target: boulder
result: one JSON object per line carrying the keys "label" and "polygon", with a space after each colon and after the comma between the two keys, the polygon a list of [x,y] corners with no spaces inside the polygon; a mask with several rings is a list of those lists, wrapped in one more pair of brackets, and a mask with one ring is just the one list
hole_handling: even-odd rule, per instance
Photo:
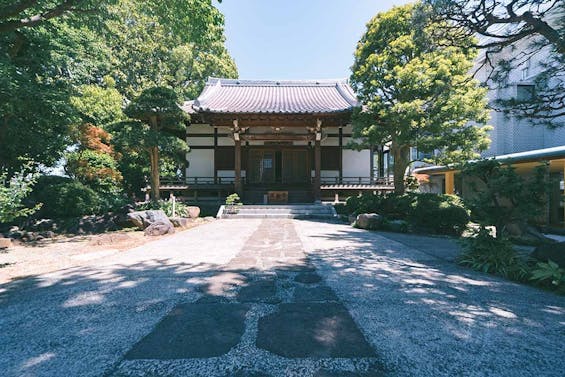
{"label": "boulder", "polygon": [[384,221],[384,217],[378,214],[374,213],[367,213],[363,214],[359,214],[357,217],[355,222],[356,226],[362,229],[375,230],[381,228]]}
{"label": "boulder", "polygon": [[10,238],[6,238],[0,237],[0,250],[2,250],[10,248],[12,246],[12,242]]}
{"label": "boulder", "polygon": [[20,230],[20,228],[16,226],[14,226],[10,228],[8,234],[6,235],[10,238],[17,239],[21,239],[22,237],[25,233],[24,231]]}
{"label": "boulder", "polygon": [[132,223],[137,227],[142,230],[146,228],[152,224],[158,222],[170,223],[165,213],[161,210],[148,210],[144,211],[137,211],[128,213],[127,216],[131,223]]}
{"label": "boulder", "polygon": [[44,232],[39,232],[39,234],[41,237],[48,238],[53,238],[55,237],[55,233],[52,231],[42,231]]}
{"label": "boulder", "polygon": [[144,233],[146,236],[158,236],[167,234],[171,234],[175,232],[173,224],[169,221],[167,220],[166,222],[162,221],[157,221],[152,223],[148,226],[145,228]]}
{"label": "boulder", "polygon": [[169,219],[175,227],[179,227],[184,228],[188,227],[191,222],[189,218],[181,217],[176,217],[172,218],[169,218]]}
{"label": "boulder", "polygon": [[37,231],[47,231],[56,230],[57,226],[56,222],[52,219],[38,219],[31,227],[31,229]]}
{"label": "boulder", "polygon": [[409,231],[408,222],[407,222],[403,220],[391,220],[386,223],[386,230],[393,231],[391,232],[396,232],[405,233]]}
{"label": "boulder", "polygon": [[559,242],[557,243],[540,245],[531,253],[531,257],[539,261],[544,262],[551,260],[559,265],[560,267],[565,268],[565,242]]}
{"label": "boulder", "polygon": [[547,237],[534,227],[529,225],[526,223],[513,222],[515,223],[506,224],[504,230],[504,235],[509,236],[512,241],[521,244],[529,245],[533,245],[548,244],[555,243],[556,241],[552,239]]}
{"label": "boulder", "polygon": [[196,206],[188,206],[187,209],[188,216],[191,218],[198,218],[200,213],[200,208]]}

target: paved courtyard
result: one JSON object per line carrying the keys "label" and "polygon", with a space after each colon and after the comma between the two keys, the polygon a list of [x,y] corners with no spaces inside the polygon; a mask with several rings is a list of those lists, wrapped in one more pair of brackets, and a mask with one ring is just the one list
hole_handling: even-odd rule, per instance
{"label": "paved courtyard", "polygon": [[338,224],[292,220],[220,220],[78,267],[14,281],[0,286],[0,367],[3,376],[318,376],[563,376],[565,365],[565,298],[459,268],[449,260],[449,242],[427,242],[425,238],[395,238]]}

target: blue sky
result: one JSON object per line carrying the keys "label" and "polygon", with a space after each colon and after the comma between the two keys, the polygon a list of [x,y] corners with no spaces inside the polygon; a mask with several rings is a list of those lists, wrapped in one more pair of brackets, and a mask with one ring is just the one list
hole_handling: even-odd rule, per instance
{"label": "blue sky", "polygon": [[366,22],[377,13],[408,2],[408,0],[224,0],[220,4],[216,4],[225,16],[227,43],[227,47],[231,55],[235,59],[241,79],[308,79],[341,78],[349,77],[356,43],[364,32]]}

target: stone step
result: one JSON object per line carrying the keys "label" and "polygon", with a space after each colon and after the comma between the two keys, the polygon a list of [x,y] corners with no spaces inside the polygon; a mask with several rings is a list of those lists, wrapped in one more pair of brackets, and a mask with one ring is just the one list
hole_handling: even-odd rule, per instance
{"label": "stone step", "polygon": [[318,204],[320,205],[245,205],[236,207],[237,213],[226,213],[226,206],[222,206],[218,212],[217,218],[332,218],[336,216],[335,210],[332,206]]}

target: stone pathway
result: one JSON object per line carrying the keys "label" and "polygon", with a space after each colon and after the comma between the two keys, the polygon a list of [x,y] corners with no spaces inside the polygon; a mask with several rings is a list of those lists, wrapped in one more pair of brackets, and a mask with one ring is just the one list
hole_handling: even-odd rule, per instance
{"label": "stone pathway", "polygon": [[1,377],[118,376],[320,377],[425,376],[562,377],[565,369],[565,298],[457,266],[445,257],[450,249],[430,250],[435,244],[423,238],[404,239],[402,244],[379,233],[360,230],[345,225],[310,221],[249,219],[217,221],[104,258],[90,260],[73,267],[0,284],[0,373]]}
{"label": "stone pathway", "polygon": [[207,278],[200,288],[202,295],[195,303],[180,303],[146,336],[133,346],[111,375],[116,376],[320,376],[382,376],[383,370],[378,357],[332,289],[325,285],[306,255],[291,220],[264,220],[238,254],[214,276]]}

